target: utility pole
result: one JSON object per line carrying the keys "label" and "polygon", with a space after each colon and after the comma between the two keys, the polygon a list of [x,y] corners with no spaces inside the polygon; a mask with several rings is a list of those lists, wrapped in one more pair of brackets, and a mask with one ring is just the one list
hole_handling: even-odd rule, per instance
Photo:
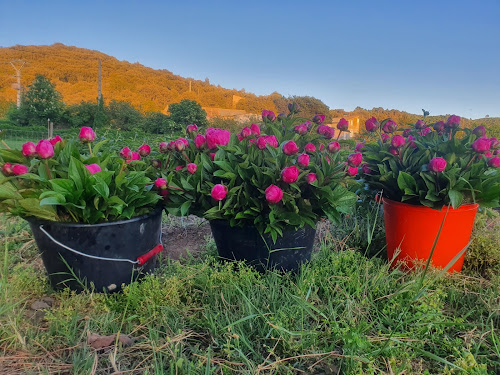
{"label": "utility pole", "polygon": [[101,60],[99,57],[98,62],[98,101],[102,100],[101,99],[101,65]]}
{"label": "utility pole", "polygon": [[191,84],[191,80],[189,80],[189,92],[191,92],[191,87],[192,89]]}
{"label": "utility pole", "polygon": [[[19,60],[14,60],[10,62],[11,66],[15,69],[16,73],[15,77],[17,78],[17,84],[16,88],[17,92],[17,107],[19,110],[21,103],[21,89],[22,91],[21,84],[21,70],[26,63],[25,61]],[[19,68],[13,63],[22,63],[20,67]]]}

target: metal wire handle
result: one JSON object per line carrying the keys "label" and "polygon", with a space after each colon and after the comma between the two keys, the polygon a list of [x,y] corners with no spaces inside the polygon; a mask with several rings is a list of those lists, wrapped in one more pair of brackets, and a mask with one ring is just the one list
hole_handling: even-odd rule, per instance
{"label": "metal wire handle", "polygon": [[[94,259],[107,261],[128,262],[134,264],[140,264],[139,260],[122,259],[114,258],[101,257],[80,252],[58,241],[47,232],[43,227],[43,225],[40,225],[39,228],[49,239],[61,247],[70,251],[76,254],[86,257]],[[159,243],[162,244],[162,229],[161,227],[160,234]]]}

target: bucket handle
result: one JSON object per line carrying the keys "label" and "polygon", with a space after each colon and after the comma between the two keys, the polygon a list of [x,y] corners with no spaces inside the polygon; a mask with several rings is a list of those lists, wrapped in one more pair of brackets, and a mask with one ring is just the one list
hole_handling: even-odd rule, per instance
{"label": "bucket handle", "polygon": [[140,256],[136,260],[113,258],[101,257],[80,252],[68,246],[63,244],[50,235],[43,227],[43,225],[39,226],[40,231],[44,233],[51,241],[55,243],[61,247],[70,251],[76,254],[86,257],[99,260],[111,261],[124,262],[128,262],[134,264],[142,265],[147,262],[150,258],[164,250],[164,248],[161,242],[161,230],[160,233],[160,243],[154,248],[148,252]]}

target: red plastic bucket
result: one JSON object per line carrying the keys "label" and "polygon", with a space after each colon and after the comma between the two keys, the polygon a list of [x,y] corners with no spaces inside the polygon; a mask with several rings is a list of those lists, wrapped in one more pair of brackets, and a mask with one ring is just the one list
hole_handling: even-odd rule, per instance
{"label": "red plastic bucket", "polygon": [[[444,207],[440,211],[428,207],[397,202],[384,198],[383,201],[388,260],[395,266],[402,260],[408,269],[414,268],[415,263],[426,263],[428,259],[442,222],[449,207]],[[430,263],[437,268],[445,268],[469,243],[474,222],[479,204],[468,204],[455,209],[450,207]],[[465,255],[465,251],[449,269],[448,272],[461,272]],[[399,253],[394,259],[394,254],[399,247]]]}

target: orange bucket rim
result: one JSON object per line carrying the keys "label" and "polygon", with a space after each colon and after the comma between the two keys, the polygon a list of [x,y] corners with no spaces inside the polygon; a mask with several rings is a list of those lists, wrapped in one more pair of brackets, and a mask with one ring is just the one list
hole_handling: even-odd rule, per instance
{"label": "orange bucket rim", "polygon": [[[409,208],[417,210],[429,210],[441,212],[446,210],[448,206],[443,206],[442,210],[436,210],[432,208],[422,205],[416,205],[403,202],[396,201],[383,197],[383,203],[389,205]],[[462,204],[459,208],[455,209],[450,206],[450,211],[468,211],[477,210],[480,204],[477,203],[471,203],[467,204]]]}

